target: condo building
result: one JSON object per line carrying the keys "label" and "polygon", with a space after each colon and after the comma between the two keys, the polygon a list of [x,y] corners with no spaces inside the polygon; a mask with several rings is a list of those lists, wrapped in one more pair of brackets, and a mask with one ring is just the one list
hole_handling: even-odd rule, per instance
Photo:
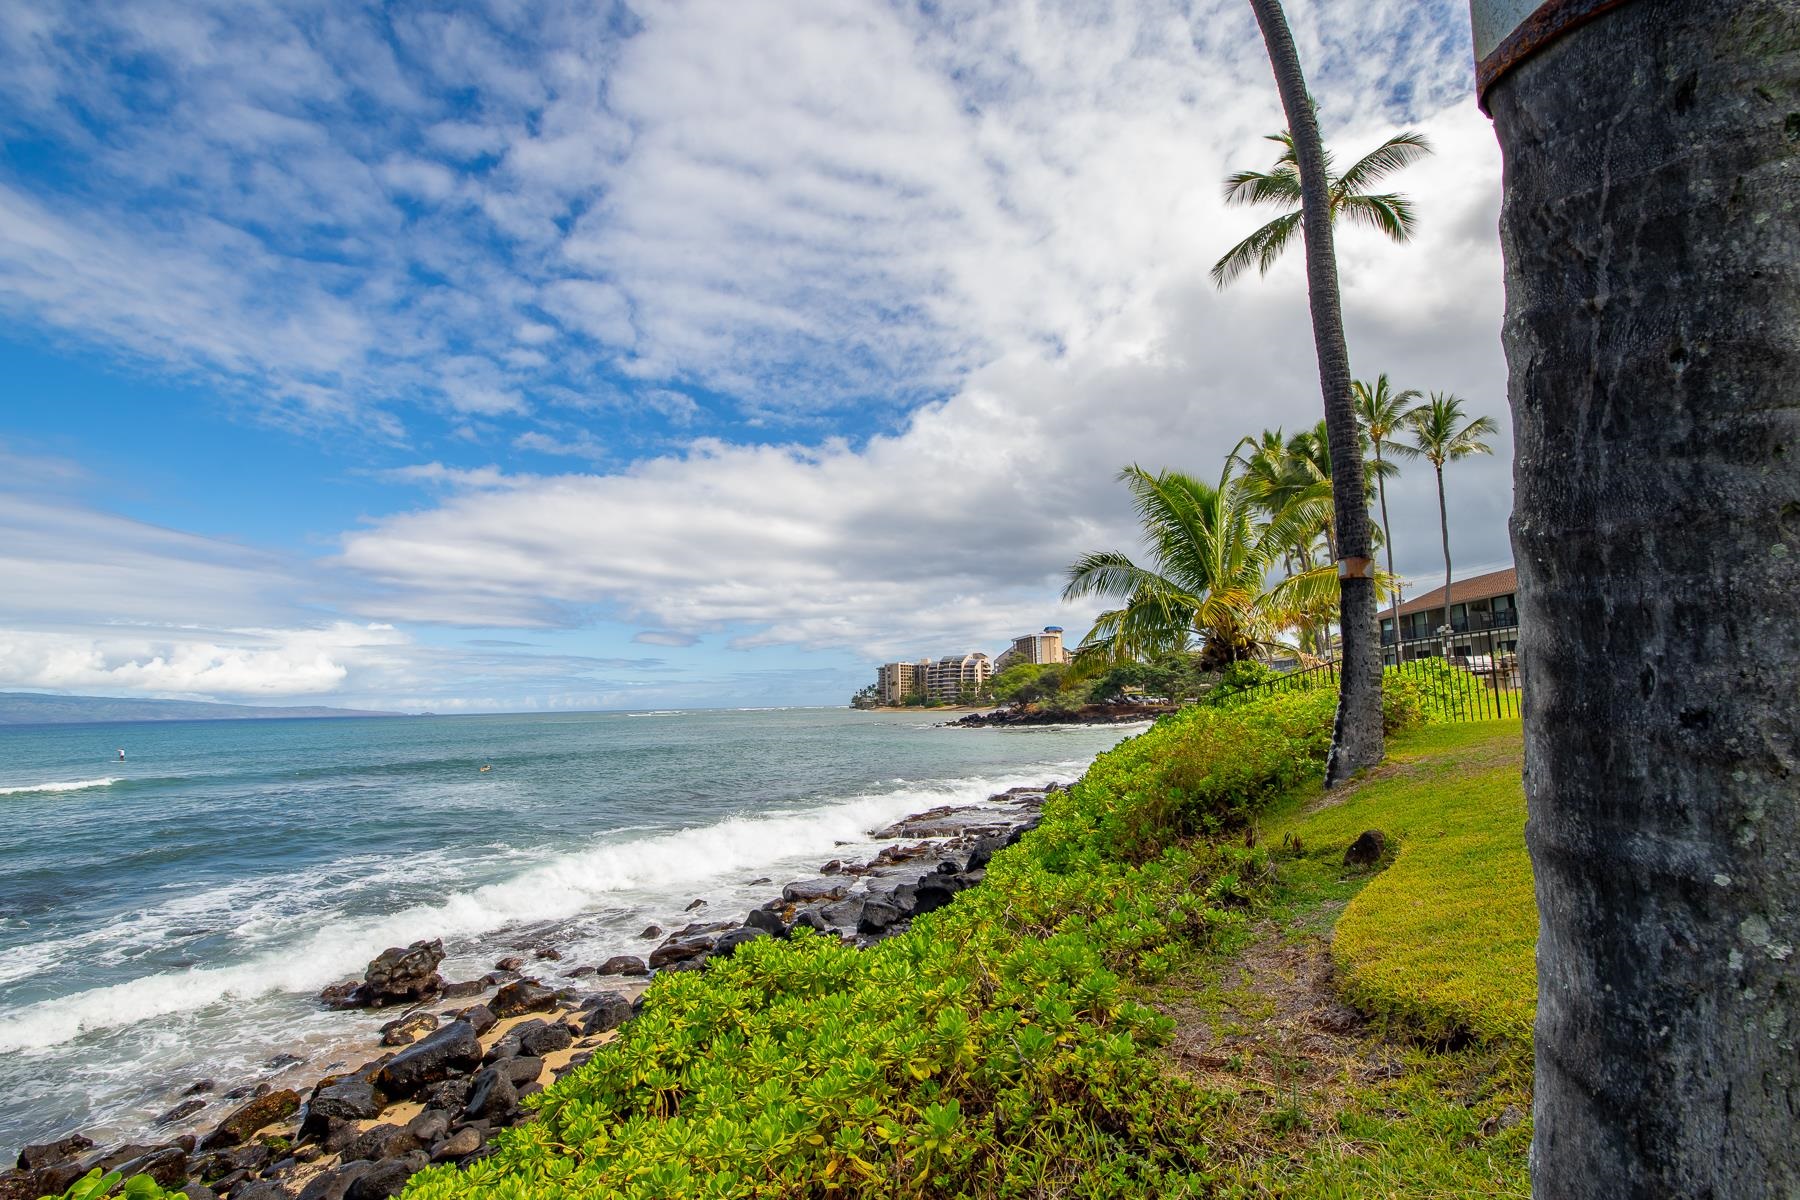
{"label": "condo building", "polygon": [[1040,664],[1067,664],[1071,658],[1063,643],[1063,629],[1058,626],[1045,626],[1041,633],[1029,634],[1013,639],[1011,646],[994,661],[994,671],[997,673],[1019,663]]}
{"label": "condo building", "polygon": [[965,691],[980,691],[994,673],[993,664],[985,653],[977,651],[961,655],[946,656],[938,660],[922,659],[915,662],[891,662],[878,667],[875,695],[880,704],[899,707],[911,696],[920,696],[947,703],[955,703]]}

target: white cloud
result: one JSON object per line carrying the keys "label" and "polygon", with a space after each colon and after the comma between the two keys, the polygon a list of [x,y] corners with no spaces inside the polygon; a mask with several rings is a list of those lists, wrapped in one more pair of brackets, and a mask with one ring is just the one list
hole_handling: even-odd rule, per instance
{"label": "white cloud", "polygon": [[[632,442],[557,424],[568,408],[668,422],[783,420],[796,445],[736,446],[707,439],[612,472],[542,476],[423,463],[388,477],[443,489],[436,502],[343,535],[341,563],[381,592],[359,594],[334,576],[332,595],[367,618],[552,626],[620,616],[677,639],[728,628],[744,646],[779,641],[882,653],[983,644],[1049,619],[1059,571],[1077,552],[1131,542],[1131,522],[1113,473],[1128,460],[1210,472],[1240,433],[1316,420],[1318,400],[1299,258],[1218,296],[1205,269],[1262,217],[1222,206],[1218,186],[1227,170],[1268,161],[1261,135],[1281,124],[1268,67],[1243,4],[1129,0],[1105,7],[955,0],[920,10],[869,2],[784,9],[711,0],[651,0],[622,42],[582,5],[396,15],[394,46],[357,16],[327,30],[270,9],[205,4],[136,9],[89,33],[54,5],[14,4],[0,33],[0,100],[10,100],[9,129],[53,130],[93,163],[93,191],[50,195],[0,180],[0,301],[13,316],[184,370],[239,381],[291,419],[375,421],[394,439],[406,404],[440,409],[478,446],[590,457]],[[1461,9],[1383,0],[1359,6],[1290,5],[1332,141],[1349,156],[1405,123],[1425,127],[1440,154],[1396,181],[1419,202],[1421,238],[1405,249],[1352,229],[1338,241],[1355,369],[1467,395],[1476,411],[1503,417],[1496,147],[1470,101]],[[242,616],[277,604],[253,570],[171,542],[195,572],[180,590],[122,552],[89,562],[50,548],[57,569],[9,585],[40,610],[68,579],[80,595],[127,595],[140,578],[159,612],[188,599],[236,628],[307,629],[305,615]],[[1459,560],[1503,560],[1510,457],[1459,465],[1451,481]],[[180,102],[142,114],[84,55],[110,39],[190,82]],[[1391,491],[1403,573],[1435,567],[1435,502],[1428,473],[1412,470]],[[855,440],[802,445],[793,430],[833,430],[819,410],[856,411]],[[117,117],[116,145],[95,145],[66,115],[76,106]]]}
{"label": "white cloud", "polygon": [[8,686],[112,694],[122,692],[171,697],[229,697],[260,698],[327,694],[338,690],[352,672],[350,664],[372,652],[380,653],[407,640],[390,626],[338,622],[321,629],[221,631],[232,640],[223,644],[204,631],[118,631],[97,635],[0,629],[0,679]]}

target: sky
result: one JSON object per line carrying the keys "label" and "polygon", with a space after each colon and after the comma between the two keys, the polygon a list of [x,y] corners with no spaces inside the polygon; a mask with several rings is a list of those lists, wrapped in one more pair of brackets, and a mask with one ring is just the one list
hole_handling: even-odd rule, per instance
{"label": "sky", "polygon": [[[1179,468],[1211,479],[1241,435],[1313,424],[1321,409],[1300,255],[1219,292],[1206,272],[1268,214],[1223,204],[1223,177],[1273,162],[1265,135],[1284,126],[1261,40],[1242,1],[742,3],[738,0],[416,3],[13,0],[0,7],[0,689],[438,711],[843,704],[883,660],[988,650],[1049,623],[1084,632],[1095,608],[1058,599],[1066,566],[1088,550],[1139,549],[1120,467]],[[1502,425],[1494,453],[1450,468],[1448,502],[1457,575],[1506,565],[1512,465],[1500,342],[1499,151],[1474,101],[1466,5],[1395,0],[1318,4],[1287,5],[1330,147],[1346,162],[1402,128],[1424,131],[1437,152],[1396,178],[1421,218],[1410,245],[1341,227],[1337,244],[1355,375],[1455,393]],[[1431,472],[1411,466],[1389,488],[1398,571],[1428,587],[1443,569]]]}

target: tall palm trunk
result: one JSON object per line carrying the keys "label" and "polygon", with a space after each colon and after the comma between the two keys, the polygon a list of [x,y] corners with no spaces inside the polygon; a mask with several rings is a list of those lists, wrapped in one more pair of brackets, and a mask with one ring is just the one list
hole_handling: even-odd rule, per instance
{"label": "tall palm trunk", "polygon": [[1377,466],[1377,485],[1381,516],[1381,523],[1388,574],[1393,587],[1391,599],[1391,612],[1395,635],[1395,648],[1396,662],[1399,662],[1400,624],[1400,593],[1394,567],[1394,556],[1391,532],[1391,524],[1385,499],[1385,481],[1380,440],[1374,440],[1373,445]]}
{"label": "tall palm trunk", "polygon": [[1293,143],[1301,184],[1309,298],[1331,459],[1335,521],[1335,551],[1340,565],[1339,621],[1342,660],[1339,701],[1325,784],[1330,787],[1381,761],[1384,750],[1381,704],[1381,665],[1375,617],[1374,584],[1363,469],[1351,388],[1351,372],[1343,330],[1323,145],[1296,49],[1279,0],[1249,0],[1268,50]]}
{"label": "tall palm trunk", "polygon": [[1618,6],[1545,6],[1538,15],[1591,18],[1540,44],[1515,42],[1483,60],[1486,97],[1505,157],[1506,346],[1516,437],[1514,543],[1519,572],[1530,844],[1540,916],[1533,1187],[1540,1200],[1800,1196],[1800,721],[1794,678],[1800,658],[1800,251],[1800,0],[1638,0]]}
{"label": "tall palm trunk", "polygon": [[[1451,594],[1452,574],[1450,543],[1448,528],[1443,463],[1435,463],[1435,469],[1440,512],[1440,522],[1445,570],[1445,584],[1443,606],[1443,627],[1448,629],[1452,626],[1450,598]],[[1446,644],[1446,657],[1449,648]]]}

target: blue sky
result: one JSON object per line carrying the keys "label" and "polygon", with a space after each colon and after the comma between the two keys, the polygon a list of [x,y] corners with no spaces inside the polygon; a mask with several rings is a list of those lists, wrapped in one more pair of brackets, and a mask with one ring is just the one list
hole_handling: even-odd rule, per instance
{"label": "blue sky", "polygon": [[[0,688],[415,708],[655,707],[841,702],[881,657],[985,649],[1052,620],[1079,631],[1090,614],[1057,601],[1059,571],[1077,554],[1133,538],[1114,472],[1127,461],[1211,471],[1241,433],[1315,420],[1317,397],[1297,261],[1217,295],[1204,270],[1258,220],[1218,201],[1223,173],[1264,159],[1278,104],[1246,6],[1232,3],[737,5],[136,3],[120,6],[19,1],[0,10]],[[1355,364],[1504,417],[1493,136],[1470,102],[1466,20],[1460,6],[1290,6],[1332,141],[1357,154],[1402,124],[1426,130],[1439,153],[1403,178],[1425,222],[1411,248],[1347,232],[1340,247]],[[1451,498],[1460,564],[1505,562],[1506,454],[1459,470]],[[1416,471],[1390,493],[1403,574],[1439,571],[1430,480]]]}

